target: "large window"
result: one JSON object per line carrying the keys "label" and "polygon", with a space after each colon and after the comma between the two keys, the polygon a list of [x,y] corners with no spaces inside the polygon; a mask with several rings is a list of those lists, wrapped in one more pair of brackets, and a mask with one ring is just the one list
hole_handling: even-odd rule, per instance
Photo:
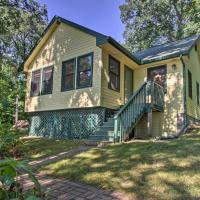
{"label": "large window", "polygon": [[64,91],[70,90],[75,88],[75,83],[74,85],[75,81],[75,59],[73,59],[63,62],[62,67],[62,79],[61,90]]}
{"label": "large window", "polygon": [[81,88],[88,87],[92,86],[92,76],[93,60],[93,53],[92,53],[78,57],[77,74],[77,88]]}
{"label": "large window", "polygon": [[192,75],[190,71],[188,69],[188,94],[191,99],[192,97]]}
{"label": "large window", "polygon": [[35,71],[33,71],[32,74],[31,87],[31,91],[30,95],[32,96],[36,96],[40,95],[40,87],[41,75],[41,71],[39,70]]}
{"label": "large window", "polygon": [[47,67],[43,69],[43,73],[42,86],[42,94],[50,94],[52,93],[53,85],[53,66],[49,66],[51,67]]}
{"label": "large window", "polygon": [[111,56],[109,56],[109,75],[110,79],[108,87],[111,89],[116,91],[120,91],[120,62]]}
{"label": "large window", "polygon": [[196,82],[196,88],[197,102],[198,106],[200,103],[200,87],[198,82]]}

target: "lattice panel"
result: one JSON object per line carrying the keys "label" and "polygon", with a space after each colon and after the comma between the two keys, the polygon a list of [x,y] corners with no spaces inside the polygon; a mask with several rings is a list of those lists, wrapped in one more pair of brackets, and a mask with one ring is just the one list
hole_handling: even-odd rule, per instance
{"label": "lattice panel", "polygon": [[103,122],[105,117],[105,108],[90,108],[86,109],[78,109],[62,111],[55,111],[41,112],[35,113],[30,116],[30,135],[33,135],[49,137],[58,138],[81,139],[86,139],[91,134],[95,131],[96,127],[102,125]]}

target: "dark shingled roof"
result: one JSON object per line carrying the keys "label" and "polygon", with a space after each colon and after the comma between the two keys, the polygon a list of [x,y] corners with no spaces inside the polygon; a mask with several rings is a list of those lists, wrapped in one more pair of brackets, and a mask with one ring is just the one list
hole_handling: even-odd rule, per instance
{"label": "dark shingled roof", "polygon": [[188,54],[191,49],[195,44],[196,42],[200,37],[200,35],[193,35],[193,36],[185,38],[184,39],[168,43],[167,43],[153,47],[140,51],[137,52],[133,54],[140,62],[142,64],[144,64],[166,59],[178,57],[178,56]]}

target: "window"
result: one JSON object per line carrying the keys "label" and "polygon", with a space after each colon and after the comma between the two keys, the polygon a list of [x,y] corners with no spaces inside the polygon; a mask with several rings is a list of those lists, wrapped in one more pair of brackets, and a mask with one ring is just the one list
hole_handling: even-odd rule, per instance
{"label": "window", "polygon": [[198,82],[196,82],[196,88],[197,102],[198,106],[200,103],[200,87]]}
{"label": "window", "polygon": [[93,60],[93,53],[88,54],[83,56],[78,57],[77,74],[77,88],[91,87],[92,85],[92,76]]}
{"label": "window", "polygon": [[190,71],[188,69],[188,93],[190,98],[192,98],[192,75]]}
{"label": "window", "polygon": [[75,88],[74,79],[75,81],[75,59],[73,59],[63,62],[62,67],[62,78],[61,91],[65,91],[70,90]]}
{"label": "window", "polygon": [[31,87],[31,91],[30,95],[33,96],[39,96],[40,94],[40,86],[41,72],[42,71],[38,70],[33,72],[32,73]]}
{"label": "window", "polygon": [[47,67],[43,69],[43,73],[42,86],[42,92],[43,96],[45,94],[50,94],[52,93],[53,83],[53,66],[49,66],[51,67]]}
{"label": "window", "polygon": [[108,87],[111,89],[116,91],[120,91],[120,62],[111,56],[109,56],[109,75],[110,79]]}

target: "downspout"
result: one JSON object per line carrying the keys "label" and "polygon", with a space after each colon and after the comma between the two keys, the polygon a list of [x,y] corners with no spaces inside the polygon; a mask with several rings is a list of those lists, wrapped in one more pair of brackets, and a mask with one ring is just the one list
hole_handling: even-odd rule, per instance
{"label": "downspout", "polygon": [[184,126],[188,125],[187,124],[187,105],[186,90],[186,70],[185,63],[183,59],[183,55],[181,53],[180,57],[181,63],[182,61],[183,69],[183,92],[184,100],[183,98],[184,110]]}

